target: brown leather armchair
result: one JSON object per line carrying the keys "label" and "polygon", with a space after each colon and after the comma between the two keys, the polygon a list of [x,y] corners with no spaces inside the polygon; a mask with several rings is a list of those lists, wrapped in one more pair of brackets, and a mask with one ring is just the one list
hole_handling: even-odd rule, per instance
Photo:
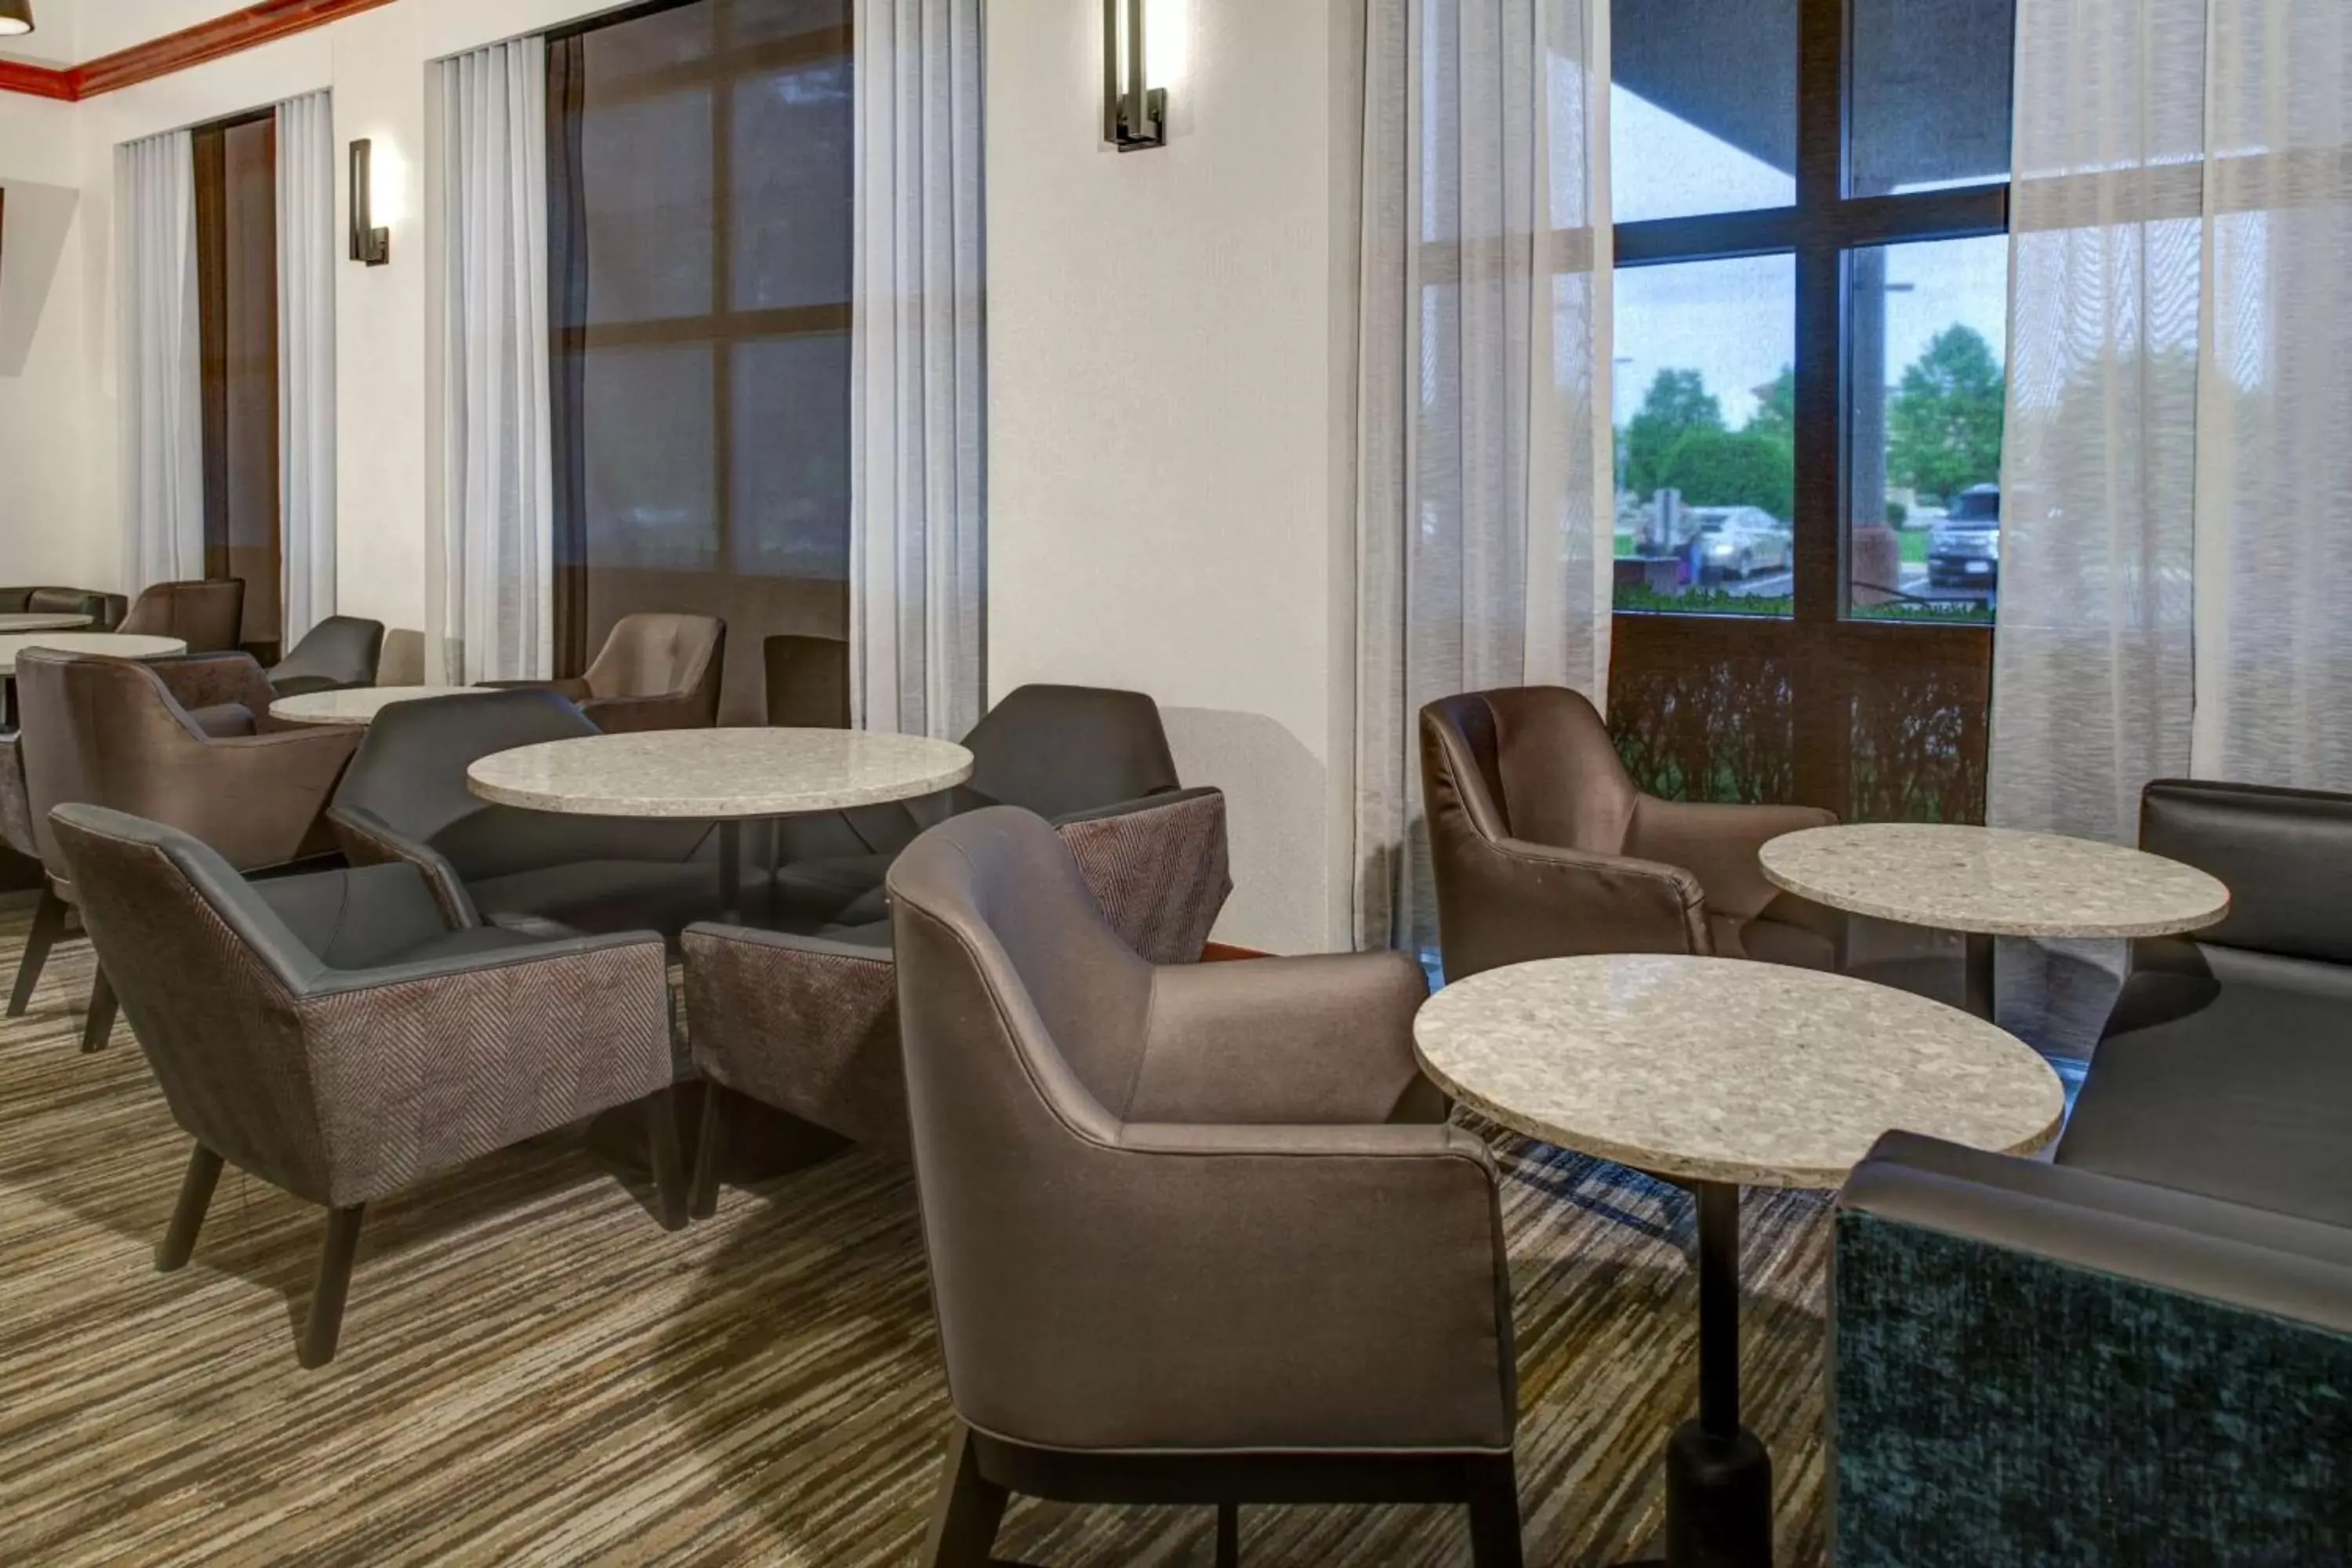
{"label": "brown leather armchair", "polygon": [[844,639],[813,635],[784,634],[768,637],[763,644],[767,723],[776,727],[846,729],[851,727],[848,645]]}
{"label": "brown leather armchair", "polygon": [[1811,807],[1676,803],[1643,794],[1622,763],[1602,719],[1582,695],[1563,688],[1518,688],[1460,695],[1429,704],[1420,715],[1423,773],[1444,972],[1453,980],[1522,961],[1591,953],[1654,952],[1749,958],[1810,968],[1835,968],[1843,944],[1843,917],[1775,889],[1762,875],[1756,852],[1773,837],[1835,822],[1834,815]]}
{"label": "brown leather armchair", "polygon": [[664,1225],[683,1226],[685,1196],[672,1105],[669,1003],[662,941],[652,932],[548,942],[491,926],[453,926],[423,874],[404,864],[247,881],[217,853],[186,834],[120,813],[76,804],[58,810],[50,828],[82,899],[83,914],[175,1121],[195,1142],[175,1213],[155,1261],[167,1273],[186,1265],[225,1162],[329,1210],[326,1239],[299,1358],[309,1368],[332,1358],[365,1205],[493,1152],[619,1106],[644,1102]]}
{"label": "brown leather armchair", "polygon": [[89,618],[89,631],[108,632],[117,628],[127,612],[127,601],[121,595],[68,587],[40,586],[37,587],[0,587],[0,613],[31,613],[83,616]]}
{"label": "brown leather armchair", "polygon": [[1480,1568],[1517,1568],[1521,1547],[1512,1458],[1517,1405],[1507,1280],[1493,1162],[1482,1140],[1444,1124],[1442,1100],[1415,1068],[1409,1033],[1426,986],[1415,963],[1394,952],[1158,968],[1137,956],[1107,923],[1071,853],[1042,817],[992,807],[934,827],[900,856],[889,877],[915,1169],[955,1426],[924,1561],[937,1568],[986,1564],[1011,1491],[1064,1500],[1216,1504],[1225,1542],[1239,1502],[1421,1500],[1467,1503]]}
{"label": "brown leather armchair", "polygon": [[175,700],[204,732],[219,739],[252,735],[269,726],[269,709],[277,695],[264,669],[251,655],[241,652],[214,652],[141,661],[157,675]]}
{"label": "brown leather armchair", "polygon": [[714,726],[717,721],[725,662],[726,623],[717,617],[674,614],[639,613],[620,617],[599,654],[583,676],[573,679],[482,682],[498,688],[553,690],[570,699],[606,733]]}
{"label": "brown leather armchair", "polygon": [[246,583],[240,578],[156,584],[142,591],[117,629],[123,634],[173,637],[184,642],[191,654],[234,649],[240,646]]}
{"label": "brown leather armchair", "polygon": [[[362,732],[355,727],[320,727],[224,737],[206,734],[160,673],[135,661],[27,649],[16,661],[23,718],[21,743],[35,836],[53,890],[68,905],[79,903],[71,871],[50,828],[50,814],[59,805],[76,802],[108,806],[178,828],[204,841],[241,871],[274,867],[335,847],[323,810]],[[100,968],[84,1035],[84,1050],[102,1048],[110,1035],[115,1008],[110,976]]]}

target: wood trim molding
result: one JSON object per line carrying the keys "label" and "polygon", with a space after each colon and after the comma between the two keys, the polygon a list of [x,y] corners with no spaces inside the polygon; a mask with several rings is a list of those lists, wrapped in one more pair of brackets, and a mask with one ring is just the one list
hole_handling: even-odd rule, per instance
{"label": "wood trim molding", "polygon": [[0,61],[0,89],[75,101],[135,85],[318,27],[389,3],[393,0],[264,0],[182,30],[63,70]]}
{"label": "wood trim molding", "polygon": [[1202,963],[1244,961],[1265,958],[1273,955],[1257,950],[1212,942],[1206,944],[1202,958]]}

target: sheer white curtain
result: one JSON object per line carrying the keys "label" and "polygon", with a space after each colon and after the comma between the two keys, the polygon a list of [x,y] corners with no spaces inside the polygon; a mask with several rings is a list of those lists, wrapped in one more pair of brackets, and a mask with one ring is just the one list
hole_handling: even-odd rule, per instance
{"label": "sheer white curtain", "polygon": [[1442,695],[1514,684],[1566,684],[1605,701],[1609,628],[1609,225],[1606,184],[1606,0],[1372,0],[1367,36],[1359,433],[1356,934],[1360,945],[1427,945],[1435,927],[1420,795],[1417,711]]}
{"label": "sheer white curtain", "polygon": [[276,113],[278,303],[280,504],[284,571],[284,637],[288,647],[336,610],[336,475],[335,273],[342,238],[336,221],[335,149],[331,97],[324,91],[280,103]]}
{"label": "sheer white curtain", "polygon": [[958,738],[978,720],[981,706],[985,452],[983,135],[981,0],[861,0],[856,30],[856,133],[852,418],[851,658],[854,721],[863,728]]}
{"label": "sheer white curtain", "polygon": [[552,668],[552,502],[544,40],[533,37],[439,62],[444,319],[442,407],[442,667],[452,680],[545,678]]}
{"label": "sheer white curtain", "polygon": [[201,360],[192,138],[184,130],[120,145],[115,156],[120,299],[123,556],[128,585],[133,592],[157,582],[194,579],[205,575]]}

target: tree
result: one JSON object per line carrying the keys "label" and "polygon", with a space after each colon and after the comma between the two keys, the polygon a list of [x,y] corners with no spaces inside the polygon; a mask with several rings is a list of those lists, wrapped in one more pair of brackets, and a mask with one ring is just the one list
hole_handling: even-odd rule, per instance
{"label": "tree", "polygon": [[1790,445],[1775,437],[1749,428],[1738,432],[1701,428],[1687,432],[1671,449],[1664,465],[1662,484],[1680,491],[1685,505],[1702,507],[1751,505],[1785,521],[1793,513],[1793,468]]}
{"label": "tree", "polygon": [[1922,494],[1948,498],[1973,485],[1999,480],[2005,390],[2004,372],[1983,337],[1966,326],[1955,325],[1939,333],[1903,375],[1888,408],[1888,478]]}
{"label": "tree", "polygon": [[1623,437],[1627,486],[1637,495],[1647,496],[1672,481],[1667,477],[1667,462],[1677,445],[1695,430],[1723,432],[1726,428],[1719,401],[1706,390],[1700,373],[1695,370],[1663,369],[1652,382],[1641,408],[1629,422]]}
{"label": "tree", "polygon": [[1755,389],[1759,405],[1744,427],[1748,432],[1774,437],[1789,443],[1793,450],[1795,428],[1795,384],[1792,366],[1784,365],[1772,382]]}

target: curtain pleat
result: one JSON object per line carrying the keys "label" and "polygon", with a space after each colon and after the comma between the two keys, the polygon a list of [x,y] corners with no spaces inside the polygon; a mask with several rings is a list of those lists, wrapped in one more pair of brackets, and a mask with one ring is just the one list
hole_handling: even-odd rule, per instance
{"label": "curtain pleat", "polygon": [[1356,938],[1360,946],[1432,947],[1435,918],[1421,803],[1417,713],[1429,700],[1465,690],[1530,683],[1567,684],[1605,701],[1609,627],[1608,550],[1600,546],[1613,503],[1596,424],[1607,408],[1608,217],[1595,179],[1597,114],[1608,84],[1597,0],[1373,0],[1367,32],[1358,471]]}
{"label": "curtain pleat", "polygon": [[123,458],[123,558],[127,584],[133,593],[154,583],[204,576],[203,414],[193,144],[184,130],[127,143],[116,149],[117,229],[121,243],[120,320]]}
{"label": "curtain pleat", "polygon": [[280,496],[284,571],[284,640],[289,647],[320,621],[336,614],[336,489],[335,271],[339,258],[331,94],[322,91],[282,103],[276,110],[278,308]]}
{"label": "curtain pleat", "polygon": [[439,63],[443,109],[446,332],[443,396],[444,656],[449,676],[463,680],[544,678],[551,672],[553,479],[551,449],[545,44],[536,37],[511,41]]}

